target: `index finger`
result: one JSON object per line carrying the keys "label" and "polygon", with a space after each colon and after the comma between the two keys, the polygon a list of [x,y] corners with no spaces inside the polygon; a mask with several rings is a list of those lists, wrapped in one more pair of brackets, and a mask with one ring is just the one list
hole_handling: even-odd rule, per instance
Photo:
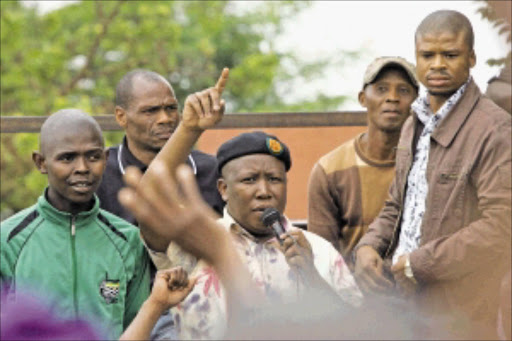
{"label": "index finger", "polygon": [[297,245],[295,238],[291,235],[287,233],[284,233],[279,236],[282,241],[283,241],[282,246],[283,253],[284,252],[288,251],[287,250],[295,245]]}
{"label": "index finger", "polygon": [[309,248],[309,243],[304,234],[302,230],[298,229],[290,231],[286,232],[291,236],[292,236],[295,242],[302,247]]}
{"label": "index finger", "polygon": [[220,96],[224,90],[228,79],[229,73],[229,68],[225,67],[222,71],[222,72],[215,86],[219,94]]}

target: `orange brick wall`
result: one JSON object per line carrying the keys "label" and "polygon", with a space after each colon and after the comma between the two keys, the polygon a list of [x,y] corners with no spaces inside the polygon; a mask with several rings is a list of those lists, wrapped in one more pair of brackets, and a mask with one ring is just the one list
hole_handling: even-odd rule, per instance
{"label": "orange brick wall", "polygon": [[[288,199],[285,214],[292,219],[307,219],[307,185],[310,172],[315,162],[323,155],[337,146],[355,136],[359,133],[365,131],[366,127],[314,127],[312,128],[271,128],[259,129],[271,134],[276,135],[279,139],[286,143],[290,149],[292,158],[292,166],[288,174]],[[215,154],[219,146],[225,141],[243,132],[251,131],[246,129],[228,129],[224,130],[209,130],[202,135],[197,145],[198,149],[207,153]]]}

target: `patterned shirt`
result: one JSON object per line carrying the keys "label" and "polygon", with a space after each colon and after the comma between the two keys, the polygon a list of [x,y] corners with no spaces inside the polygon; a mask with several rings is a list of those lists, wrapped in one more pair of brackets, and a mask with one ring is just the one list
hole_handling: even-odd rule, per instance
{"label": "patterned shirt", "polygon": [[425,206],[428,189],[428,185],[426,177],[426,172],[430,147],[431,134],[453,107],[460,99],[471,79],[470,76],[465,84],[460,87],[442,106],[435,114],[431,111],[429,100],[427,95],[419,96],[411,106],[418,118],[424,125],[423,130],[419,138],[414,155],[413,163],[408,176],[400,234],[397,248],[394,253],[392,263],[395,264],[400,256],[404,254],[409,253],[418,248],[421,237],[421,223],[425,210]]}
{"label": "patterned shirt", "polygon": [[[218,339],[223,337],[226,331],[226,306],[224,290],[220,281],[212,267],[201,259],[196,263],[190,260],[190,256],[181,251],[188,268],[190,276],[195,276],[199,278],[194,289],[182,303],[170,310],[180,339]],[[224,217],[218,221],[232,234],[234,242],[242,261],[247,267],[256,285],[263,291],[271,303],[277,300],[284,303],[298,300],[304,287],[299,277],[289,266],[283,254],[277,249],[277,242],[275,238],[260,243],[246,231],[239,226],[225,210]],[[362,302],[362,295],[342,256],[338,253],[330,243],[315,234],[303,231],[312,248],[315,266],[321,276],[345,302],[352,306],[359,306]],[[175,245],[172,249],[172,261],[163,261],[162,254],[156,255],[153,251],[152,256],[161,257],[154,262],[160,270],[160,265],[180,265],[180,257],[178,249]],[[291,230],[296,229],[287,219],[284,223],[285,230]]]}

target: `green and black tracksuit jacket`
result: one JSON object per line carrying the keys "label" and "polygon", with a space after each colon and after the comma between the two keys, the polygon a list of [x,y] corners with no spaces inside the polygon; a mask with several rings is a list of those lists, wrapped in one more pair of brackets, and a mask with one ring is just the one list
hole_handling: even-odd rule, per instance
{"label": "green and black tracksuit jacket", "polygon": [[35,205],[24,210],[2,222],[0,230],[1,242],[0,274],[2,281],[2,294],[6,294],[13,299],[26,290],[44,295],[63,317],[84,319],[94,321],[104,335],[117,339],[135,316],[140,307],[149,294],[149,274],[148,270],[149,258],[139,236],[139,230],[127,222],[99,208],[99,201],[95,195],[95,206],[89,211],[73,215],[58,210],[49,203],[43,193]]}

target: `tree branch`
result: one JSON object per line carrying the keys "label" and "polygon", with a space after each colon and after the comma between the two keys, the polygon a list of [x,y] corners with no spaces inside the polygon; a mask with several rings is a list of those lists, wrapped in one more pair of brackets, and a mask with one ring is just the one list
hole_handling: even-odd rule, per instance
{"label": "tree branch", "polygon": [[101,2],[99,1],[95,1],[96,14],[100,21],[103,21],[104,19],[103,7]]}
{"label": "tree branch", "polygon": [[116,7],[112,11],[108,17],[103,21],[102,25],[102,29],[96,37],[86,58],[86,62],[84,66],[76,76],[72,78],[70,82],[63,88],[61,90],[59,94],[61,96],[66,96],[70,91],[74,89],[79,80],[83,78],[88,74],[93,62],[101,42],[107,33],[109,27],[111,23],[115,17],[119,12],[121,5],[127,0],[120,0],[116,3]]}

